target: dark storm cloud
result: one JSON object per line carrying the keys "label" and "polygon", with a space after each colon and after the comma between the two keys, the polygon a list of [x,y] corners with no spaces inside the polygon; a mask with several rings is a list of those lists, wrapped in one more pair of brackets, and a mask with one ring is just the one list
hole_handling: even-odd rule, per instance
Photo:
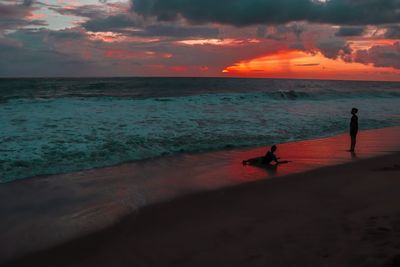
{"label": "dark storm cloud", "polygon": [[335,39],[321,40],[316,43],[316,46],[323,55],[328,58],[333,59],[337,59],[338,57],[345,58],[351,54],[352,50],[349,45],[344,41],[341,39],[337,38]]}
{"label": "dark storm cloud", "polygon": [[238,26],[243,26],[259,24],[278,23],[284,23],[292,21],[299,21],[303,20],[313,22],[356,25],[371,24],[396,23],[400,21],[400,0],[329,0],[325,2],[314,0],[234,0],[226,1],[204,0],[200,1],[196,0],[132,0],[134,11],[145,16],[154,16],[163,21],[172,21],[177,19],[181,16],[193,23],[204,23],[213,22]]}
{"label": "dark storm cloud", "polygon": [[34,2],[34,0],[24,0],[22,4],[25,6],[31,6]]}
{"label": "dark storm cloud", "polygon": [[368,64],[372,64],[376,67],[390,67],[400,69],[400,42],[397,42],[392,45],[383,45],[375,46],[367,50],[361,50],[357,51],[354,57],[354,61],[359,63]]}
{"label": "dark storm cloud", "polygon": [[218,28],[200,27],[187,27],[177,26],[157,25],[153,25],[145,28],[143,32],[139,33],[139,35],[146,36],[161,36],[181,38],[195,37],[210,38],[217,38],[219,34]]}
{"label": "dark storm cloud", "polygon": [[65,74],[79,76],[83,73],[90,74],[92,70],[96,70],[96,65],[93,61],[85,59],[80,56],[61,49],[57,49],[57,43],[67,40],[72,40],[83,41],[85,35],[81,33],[70,30],[54,31],[43,29],[38,30],[20,29],[8,35],[3,41],[0,37],[0,58],[8,64],[0,64],[0,77],[15,76],[65,76]]}
{"label": "dark storm cloud", "polygon": [[26,6],[22,4],[2,4],[0,1],[0,19],[10,18],[23,17],[28,15],[30,11],[30,9]]}
{"label": "dark storm cloud", "polygon": [[[45,26],[48,24],[42,20],[31,20],[26,18],[31,14],[31,12],[34,8],[32,7],[33,1],[25,1],[21,2],[15,1],[5,1],[4,3],[0,3],[0,31],[5,30],[11,30],[26,26]],[[5,2],[10,2],[6,5]]]}
{"label": "dark storm cloud", "polygon": [[139,25],[137,21],[131,17],[123,14],[120,15],[110,16],[109,17],[95,18],[88,21],[82,24],[83,27],[90,31],[98,31],[102,32],[107,31],[118,31],[124,29],[122,28],[134,27],[138,27]]}
{"label": "dark storm cloud", "polygon": [[363,26],[343,26],[339,28],[339,29],[335,34],[336,36],[343,37],[357,36],[361,36],[365,30],[365,27]]}
{"label": "dark storm cloud", "polygon": [[[127,14],[121,14],[106,17],[94,18],[87,21],[80,25],[86,29],[86,30],[96,32],[103,32],[110,31],[122,33],[129,35],[144,36],[148,37],[157,36],[181,38],[192,37],[214,38],[218,36],[219,32],[218,28],[195,26],[164,25],[160,24],[150,25],[146,25],[136,18]],[[137,31],[130,31],[126,28],[135,28]]]}

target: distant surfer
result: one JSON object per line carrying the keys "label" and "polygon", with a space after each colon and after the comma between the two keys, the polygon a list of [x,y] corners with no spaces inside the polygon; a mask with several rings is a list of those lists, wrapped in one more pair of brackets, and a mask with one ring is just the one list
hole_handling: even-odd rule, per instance
{"label": "distant surfer", "polygon": [[[267,153],[263,157],[259,157],[246,160],[243,160],[242,163],[244,165],[259,165],[274,166],[280,164],[287,163],[290,161],[279,161],[280,157],[279,159],[275,154],[277,147],[276,145],[273,145]],[[272,162],[275,162],[275,164],[272,164]]]}
{"label": "distant surfer", "polygon": [[352,108],[351,112],[352,116],[350,123],[350,128],[351,146],[349,152],[354,152],[355,150],[356,142],[358,131],[358,118],[356,114],[358,113],[358,109],[356,108]]}

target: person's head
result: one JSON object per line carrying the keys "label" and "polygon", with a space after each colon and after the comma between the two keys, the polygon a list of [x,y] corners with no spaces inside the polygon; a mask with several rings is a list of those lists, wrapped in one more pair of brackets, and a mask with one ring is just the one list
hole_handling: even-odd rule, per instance
{"label": "person's head", "polygon": [[277,150],[277,146],[276,145],[272,145],[274,146],[271,146],[271,152],[275,152]]}
{"label": "person's head", "polygon": [[352,108],[351,113],[352,114],[354,115],[358,113],[358,109],[356,108]]}

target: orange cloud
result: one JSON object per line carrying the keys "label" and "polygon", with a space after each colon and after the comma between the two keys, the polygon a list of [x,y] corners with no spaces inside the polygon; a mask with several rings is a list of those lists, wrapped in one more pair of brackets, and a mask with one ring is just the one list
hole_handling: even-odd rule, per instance
{"label": "orange cloud", "polygon": [[321,79],[330,79],[351,80],[358,79],[362,80],[366,79],[371,80],[389,80],[400,81],[400,70],[392,68],[377,68],[370,65],[355,63],[350,63],[346,62],[341,59],[329,59],[323,56],[320,52],[314,53],[306,52],[295,50],[285,50],[273,54],[239,62],[224,69],[223,73],[233,76],[259,77],[282,78],[298,78]]}
{"label": "orange cloud", "polygon": [[118,33],[110,32],[93,32],[89,31],[87,32],[89,40],[97,41],[101,41],[109,43],[116,42],[121,42],[125,40],[126,38],[122,35]]}
{"label": "orange cloud", "polygon": [[195,39],[178,41],[177,43],[187,45],[205,45],[226,46],[238,46],[247,44],[252,43],[259,43],[261,42],[257,39],[247,39],[243,40],[239,39],[228,38],[224,39]]}
{"label": "orange cloud", "polygon": [[31,13],[27,18],[31,20],[37,20],[46,18],[46,14],[38,13]]}
{"label": "orange cloud", "polygon": [[395,44],[398,40],[382,39],[378,39],[376,40],[353,40],[349,42],[350,47],[354,50],[366,50],[371,48],[375,46],[382,45],[391,45]]}

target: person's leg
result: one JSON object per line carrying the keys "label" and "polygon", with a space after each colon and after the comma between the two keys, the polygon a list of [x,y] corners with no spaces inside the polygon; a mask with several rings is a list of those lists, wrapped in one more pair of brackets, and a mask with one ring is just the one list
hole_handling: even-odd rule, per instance
{"label": "person's leg", "polygon": [[356,135],[351,135],[351,146],[350,151],[354,151],[355,150],[356,142]]}

